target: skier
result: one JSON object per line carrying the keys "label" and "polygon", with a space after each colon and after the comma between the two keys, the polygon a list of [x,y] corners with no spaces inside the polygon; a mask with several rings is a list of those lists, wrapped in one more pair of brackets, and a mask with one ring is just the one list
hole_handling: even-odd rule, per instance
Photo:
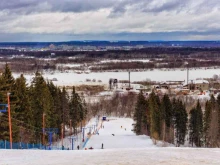
{"label": "skier", "polygon": [[102,142],[102,144],[102,149],[105,149],[103,148],[104,146]]}
{"label": "skier", "polygon": [[62,146],[62,150],[64,150],[64,146]]}
{"label": "skier", "polygon": [[77,147],[78,151],[79,149],[79,144]]}
{"label": "skier", "polygon": [[126,132],[126,127],[125,130]]}
{"label": "skier", "polygon": [[104,126],[103,124],[103,128],[104,130]]}

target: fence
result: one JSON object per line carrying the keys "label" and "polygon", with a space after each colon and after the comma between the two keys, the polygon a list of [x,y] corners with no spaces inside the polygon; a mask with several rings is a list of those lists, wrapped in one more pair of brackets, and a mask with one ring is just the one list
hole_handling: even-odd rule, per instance
{"label": "fence", "polygon": [[[12,148],[15,149],[46,149],[44,148],[46,147],[41,144],[35,144],[25,143],[20,142],[16,143],[12,143]],[[10,149],[10,142],[5,140],[5,141],[0,140],[0,149]]]}
{"label": "fence", "polygon": [[[42,145],[43,144],[36,144],[17,142],[19,143],[12,143],[12,149],[33,149],[48,150],[62,150],[62,146],[58,147],[59,146],[54,146],[52,145],[51,147]],[[10,149],[10,142],[5,140],[6,141],[0,140],[0,149]],[[63,148],[63,150],[68,150],[68,148]]]}

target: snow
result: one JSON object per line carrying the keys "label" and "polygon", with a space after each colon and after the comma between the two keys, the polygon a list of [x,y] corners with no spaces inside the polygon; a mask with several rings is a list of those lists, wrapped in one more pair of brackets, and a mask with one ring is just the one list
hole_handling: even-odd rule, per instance
{"label": "snow", "polygon": [[99,62],[102,63],[109,63],[114,62],[112,63],[126,62],[141,62],[146,63],[150,61],[149,59],[131,59],[127,60],[103,60]]}
{"label": "snow", "polygon": [[220,153],[220,149],[206,149],[184,148],[139,148],[133,149],[115,149],[93,150],[66,151],[58,150],[60,151],[51,150],[53,151],[35,150],[1,150],[0,159],[1,165],[70,165],[75,164],[82,165],[80,164],[101,165],[163,165],[219,165],[220,161],[219,157]]}
{"label": "snow", "polygon": [[82,65],[80,64],[73,64],[69,63],[71,64],[57,64],[57,67],[71,67],[69,68],[74,67],[80,67]]}
{"label": "snow", "polygon": [[207,84],[208,84],[210,83],[206,80],[195,80],[195,82],[193,83],[198,84],[204,84],[202,83]]}
{"label": "snow", "polygon": [[[131,123],[133,123],[132,119],[124,118],[110,118],[110,121],[103,122],[104,128],[99,130],[99,135],[93,135],[87,144],[86,147],[92,146],[95,149],[91,150],[0,150],[0,164],[3,165],[65,165],[80,164],[101,165],[148,165],[195,165],[219,165],[220,163],[219,154],[220,156],[220,149],[202,148],[185,148],[163,147],[157,147],[153,145],[151,140],[145,136],[136,136],[131,130],[132,128]],[[91,120],[87,125],[94,123],[94,120]],[[102,143],[104,143],[104,149],[100,149]],[[116,136],[111,136],[113,132]]]}
{"label": "snow", "polygon": [[[72,86],[70,85],[81,84],[85,84],[86,79],[89,79],[94,80],[92,79],[100,80],[103,82],[97,84],[108,84],[109,79],[111,78],[115,78],[119,80],[128,80],[128,72],[123,71],[121,72],[92,72],[88,74],[84,73],[80,74],[75,73],[70,71],[71,72],[65,73],[56,72],[53,74],[47,72],[43,75],[46,79],[50,79],[57,78],[58,80],[59,81],[54,81],[54,84],[60,86],[67,85]],[[131,81],[142,81],[148,79],[152,80],[153,81],[170,81],[168,80],[177,81],[183,81],[187,79],[187,72],[178,69],[174,70],[160,70],[156,69],[152,71],[135,72],[131,72]],[[204,78],[210,78],[215,74],[219,72],[220,72],[220,69],[198,69],[196,70],[190,70],[189,74],[189,78],[191,79]],[[28,82],[30,84],[31,80],[34,76],[33,74],[24,74],[24,75]],[[14,77],[18,77],[20,74],[13,73]]]}
{"label": "snow", "polygon": [[[156,147],[148,136],[143,135],[141,136],[136,136],[134,132],[132,131],[133,127],[132,125],[133,121],[132,119],[128,118],[110,118],[109,121],[104,121],[101,125],[105,127],[104,128],[100,128],[99,133],[99,135],[93,135],[85,147],[85,148],[89,148],[91,147],[95,149],[100,149],[102,143],[104,144],[104,148],[108,149],[119,148],[135,148],[152,147]],[[113,137],[112,133],[113,134],[115,135]]]}

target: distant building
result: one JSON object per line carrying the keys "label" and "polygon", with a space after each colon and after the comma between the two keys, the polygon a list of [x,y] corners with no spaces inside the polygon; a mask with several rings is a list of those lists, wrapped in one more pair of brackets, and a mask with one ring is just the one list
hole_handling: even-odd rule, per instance
{"label": "distant building", "polygon": [[205,90],[209,90],[210,86],[209,82],[206,80],[190,80],[188,84],[184,84],[183,87],[188,88],[191,90],[200,90],[204,91]]}

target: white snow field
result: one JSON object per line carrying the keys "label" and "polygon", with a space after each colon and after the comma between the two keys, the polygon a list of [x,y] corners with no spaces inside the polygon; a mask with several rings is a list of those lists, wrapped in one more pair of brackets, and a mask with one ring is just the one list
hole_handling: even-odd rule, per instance
{"label": "white snow field", "polygon": [[[99,135],[93,135],[87,144],[86,147],[92,146],[95,149],[91,150],[0,150],[0,165],[76,165],[74,164],[81,165],[220,165],[220,149],[187,148],[157,147],[153,145],[151,140],[146,136],[135,136],[131,131],[132,125],[132,119],[118,118],[114,118],[117,120],[112,120],[103,123],[104,129],[99,129]],[[100,149],[101,147],[101,143],[104,143],[104,149]],[[113,133],[116,136],[112,136]]]}
{"label": "white snow field", "polygon": [[133,121],[133,120],[129,118],[110,118],[109,121],[105,121],[102,123],[102,128],[103,126],[105,127],[98,130],[99,134],[93,135],[89,140],[85,148],[89,148],[91,147],[95,149],[101,149],[101,146],[103,142],[103,144],[105,149],[125,148],[137,148],[152,147],[156,147],[148,136],[143,135],[141,136],[136,136],[134,132],[130,130],[134,129],[132,125]]}
{"label": "white snow field", "polygon": [[[97,82],[99,80],[101,80],[103,84],[108,84],[109,79],[111,78],[115,78],[119,80],[128,80],[128,72],[123,71],[121,72],[92,72],[88,74],[84,73],[80,74],[74,73],[73,71],[71,72],[65,73],[55,72],[54,74],[48,73],[47,72],[43,74],[44,78],[48,79],[52,80],[51,79],[55,78],[59,81],[54,81],[54,84],[59,86],[68,85],[85,84],[87,79],[93,80],[94,78],[96,81],[96,84],[101,84]],[[151,71],[135,72],[131,72],[131,81],[142,81],[148,79],[152,80],[153,81],[170,81],[168,80],[177,81],[183,81],[187,79],[187,74],[186,70],[181,71],[183,70],[177,69],[168,71],[155,69],[156,70]],[[213,77],[214,73],[218,75],[220,73],[220,69],[191,69],[189,72],[189,79],[191,80],[199,78],[209,78]],[[34,76],[34,74],[24,74],[25,78],[26,78],[28,83],[32,82],[31,81]],[[21,75],[17,73],[14,73],[15,78],[19,76]]]}

